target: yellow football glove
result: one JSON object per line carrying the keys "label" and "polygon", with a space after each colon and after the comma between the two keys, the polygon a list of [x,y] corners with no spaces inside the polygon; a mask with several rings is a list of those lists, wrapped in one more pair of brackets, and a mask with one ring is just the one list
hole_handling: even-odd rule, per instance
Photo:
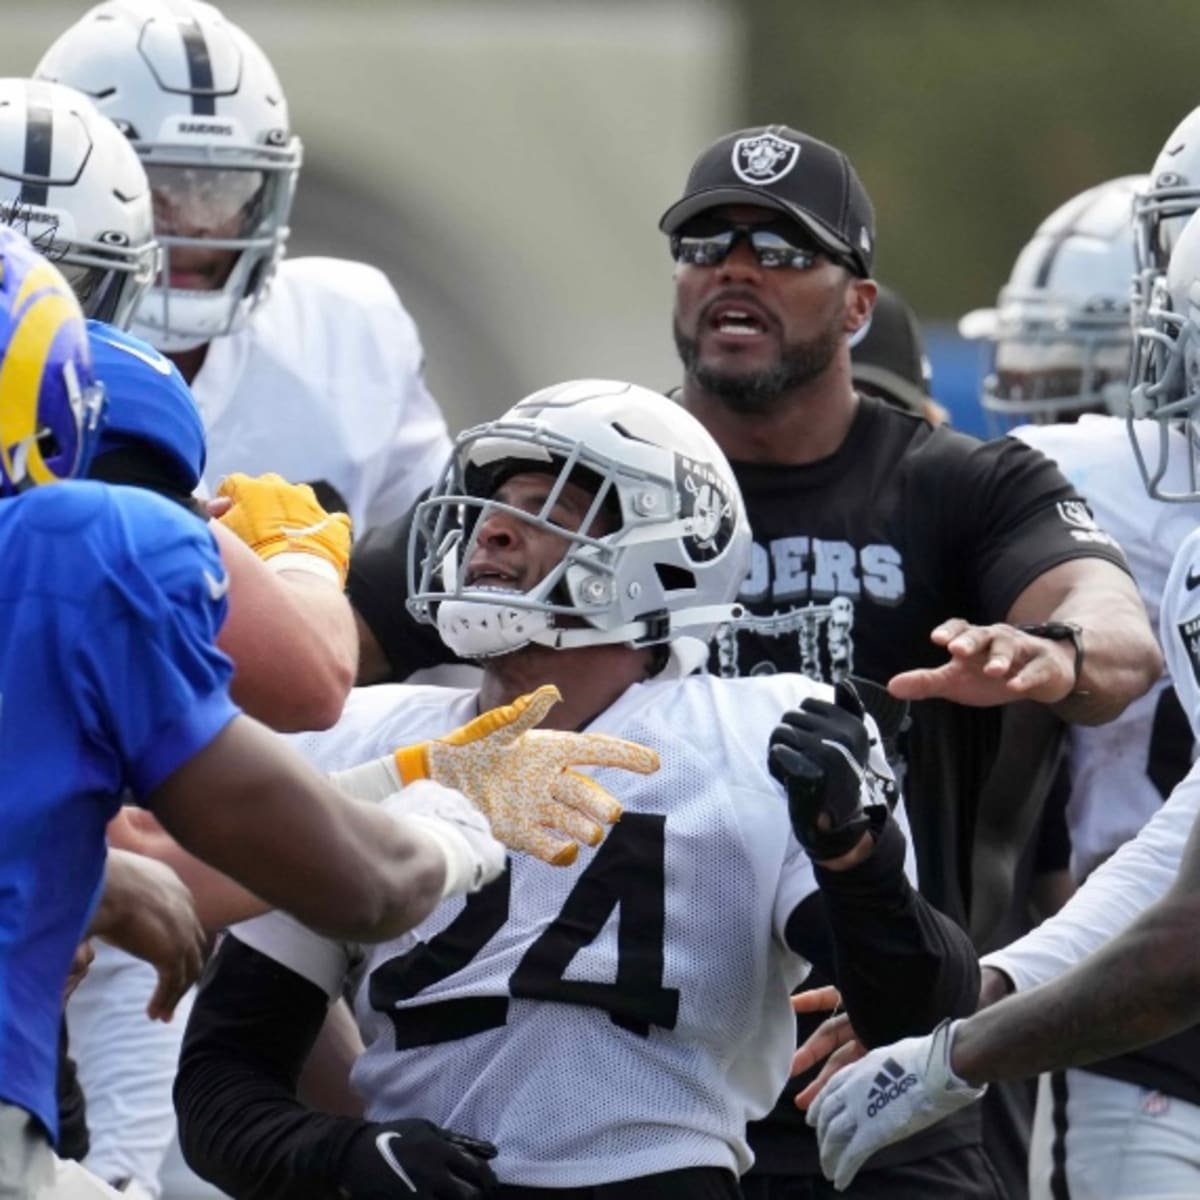
{"label": "yellow football glove", "polygon": [[643,774],[654,773],[660,764],[656,752],[642,745],[606,735],[534,729],[561,697],[557,687],[546,685],[508,705],[491,710],[443,738],[400,749],[393,755],[402,783],[428,777],[462,792],[488,817],[494,836],[511,849],[525,851],[551,864],[565,866],[576,860],[579,841],[594,846],[602,840],[604,828],[621,817],[621,805],[595,781],[569,767],[585,765],[617,767]]}
{"label": "yellow football glove", "polygon": [[216,495],[232,499],[232,506],[219,520],[276,570],[303,569],[322,574],[344,586],[351,547],[351,519],[344,513],[329,513],[319,503],[312,488],[306,484],[291,484],[278,474],[270,473],[255,477],[235,472],[222,480]]}

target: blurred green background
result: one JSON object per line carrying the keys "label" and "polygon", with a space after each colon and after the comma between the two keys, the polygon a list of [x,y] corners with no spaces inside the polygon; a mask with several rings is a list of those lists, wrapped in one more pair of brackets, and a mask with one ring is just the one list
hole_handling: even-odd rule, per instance
{"label": "blurred green background", "polygon": [[[1043,216],[1080,189],[1113,176],[1148,170],[1169,131],[1200,99],[1200,0],[1008,0],[602,0],[228,0],[221,7],[260,42],[279,70],[306,153],[294,217],[292,252],[362,257],[386,269],[423,331],[432,385],[454,428],[500,411],[532,388],[570,376],[608,374],[667,389],[679,376],[670,336],[671,266],[656,218],[677,196],[692,157],[711,139],[740,126],[782,120],[848,151],[873,197],[879,222],[878,276],[903,292],[926,322],[935,351],[935,388],[952,401],[957,424],[972,427],[974,353],[953,342],[953,320],[965,310],[992,301],[1018,251]],[[85,3],[49,0],[35,8],[3,0],[6,16],[0,71],[24,75],[56,34],[87,8]]]}
{"label": "blurred green background", "polygon": [[901,289],[924,316],[945,319],[991,299],[1038,221],[1064,200],[1096,182],[1148,170],[1174,124],[1200,102],[1200,4],[1195,0],[1006,0],[893,0],[747,0],[743,9],[748,31],[744,116],[755,122],[777,113],[848,150],[876,204],[879,227],[878,274]]}

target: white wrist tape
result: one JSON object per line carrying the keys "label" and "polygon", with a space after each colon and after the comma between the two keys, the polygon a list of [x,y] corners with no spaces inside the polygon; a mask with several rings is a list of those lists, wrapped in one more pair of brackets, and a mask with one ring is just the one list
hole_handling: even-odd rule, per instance
{"label": "white wrist tape", "polygon": [[379,803],[401,790],[403,786],[393,756],[386,755],[361,765],[329,774],[330,781],[344,794],[366,802]]}
{"label": "white wrist tape", "polygon": [[461,793],[430,780],[420,780],[384,800],[382,807],[409,832],[435,846],[446,862],[442,898],[477,891],[504,871],[506,864],[506,850],[492,835],[487,820]]}
{"label": "white wrist tape", "polygon": [[273,572],[300,571],[316,575],[327,580],[341,588],[342,580],[336,567],[327,559],[318,555],[295,551],[279,553],[266,560],[266,564]]}
{"label": "white wrist tape", "polygon": [[451,824],[439,818],[416,814],[398,817],[403,826],[416,836],[426,838],[437,847],[445,860],[445,876],[441,898],[478,891],[485,881],[485,864],[467,839]]}

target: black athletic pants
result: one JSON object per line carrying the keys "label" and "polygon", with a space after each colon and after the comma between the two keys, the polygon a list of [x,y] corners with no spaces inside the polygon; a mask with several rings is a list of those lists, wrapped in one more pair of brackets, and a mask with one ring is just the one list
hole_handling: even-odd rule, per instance
{"label": "black athletic pants", "polygon": [[794,1177],[751,1175],[742,1178],[741,1187],[745,1200],[943,1200],[1007,1200],[1005,1193],[981,1147],[967,1146],[949,1150],[907,1164],[891,1165],[884,1169],[861,1172],[846,1192],[836,1192],[832,1184],[819,1175]]}

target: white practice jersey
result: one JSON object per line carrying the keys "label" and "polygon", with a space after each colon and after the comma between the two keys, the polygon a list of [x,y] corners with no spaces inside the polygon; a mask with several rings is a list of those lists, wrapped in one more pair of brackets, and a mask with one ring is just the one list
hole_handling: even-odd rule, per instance
{"label": "white practice jersey", "polygon": [[[1152,623],[1159,621],[1161,596],[1173,558],[1186,537],[1200,525],[1200,503],[1181,504],[1157,502],[1147,494],[1133,454],[1125,419],[1109,416],[1085,415],[1075,424],[1026,425],[1011,433],[1050,457],[1090,505],[1098,525],[1117,540],[1125,554]],[[1072,725],[1069,732],[1071,788],[1066,816],[1072,844],[1071,873],[1080,881],[1120,845],[1132,838],[1161,805],[1166,795],[1156,784],[1155,755],[1179,750],[1171,741],[1172,715],[1177,713],[1169,695],[1170,679],[1166,673],[1146,694],[1133,701],[1116,720],[1099,727]],[[1171,454],[1172,469],[1164,485],[1182,490],[1188,485],[1183,473],[1188,456],[1182,452]],[[1139,422],[1138,434],[1148,452],[1161,431],[1158,422]],[[1171,429],[1170,436],[1182,439],[1184,434]]]}
{"label": "white practice jersey", "polygon": [[[1009,975],[1018,990],[1024,990],[1056,977],[1126,928],[1146,907],[1160,899],[1175,880],[1185,845],[1200,812],[1200,763],[1196,763],[1133,840],[1125,843],[1089,877],[1064,908],[1015,943],[982,959],[983,964],[997,967]],[[1194,735],[1200,739],[1200,532],[1190,534],[1175,557],[1161,597],[1160,636],[1169,672]]]}
{"label": "white practice jersey", "polygon": [[423,380],[423,352],[416,327],[385,276],[372,266],[344,260],[314,257],[283,260],[267,292],[241,331],[214,340],[192,386],[207,432],[206,486],[212,492],[227,474],[276,472],[293,482],[328,483],[346,503],[356,534],[405,514],[421,492],[435,481],[451,447],[443,416]]}
{"label": "white practice jersey", "polygon": [[[233,934],[337,996],[348,973],[356,980],[355,1012],[367,1047],[352,1076],[373,1121],[415,1116],[498,1144],[495,1172],[503,1182],[537,1187],[589,1185],[705,1164],[743,1173],[751,1163],[744,1125],[768,1112],[786,1080],[796,1030],[788,998],[809,967],[783,943],[787,917],[816,887],[811,864],[791,832],[783,790],[767,771],[767,739],[783,712],[811,694],[830,699],[832,689],[795,674],[730,680],[707,676],[634,685],[588,728],[652,746],[662,758],[659,773],[645,777],[604,767],[590,772],[620,799],[625,813],[598,848],[582,848],[575,865],[555,868],[525,854],[512,854],[509,871],[471,898],[450,898],[412,932],[385,945],[360,948],[329,942],[278,912],[237,927]],[[476,692],[391,685],[356,691],[334,730],[294,739],[320,767],[336,771],[461,725],[476,715]],[[876,737],[871,765],[883,776],[888,770]]]}

